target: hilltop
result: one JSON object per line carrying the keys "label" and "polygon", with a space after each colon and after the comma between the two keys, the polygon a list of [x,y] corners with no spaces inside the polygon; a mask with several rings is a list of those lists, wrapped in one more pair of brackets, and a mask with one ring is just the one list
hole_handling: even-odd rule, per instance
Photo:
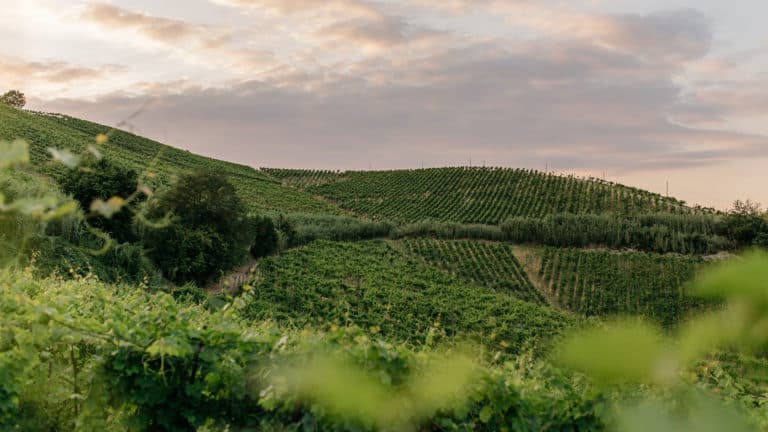
{"label": "hilltop", "polygon": [[[322,199],[296,189],[284,187],[278,181],[250,167],[196,155],[122,130],[59,114],[38,113],[14,109],[0,104],[0,139],[7,140],[22,138],[30,142],[30,152],[33,165],[44,174],[55,175],[63,169],[62,165],[50,164],[51,158],[48,148],[64,149],[78,154],[87,152],[88,145],[92,145],[109,160],[143,173],[153,173],[156,177],[155,184],[160,185],[167,184],[178,174],[195,170],[211,170],[226,174],[235,186],[246,203],[254,210],[272,210],[288,212],[309,212],[331,214],[340,214],[344,212]],[[108,142],[96,145],[95,138],[99,134],[108,135]]]}

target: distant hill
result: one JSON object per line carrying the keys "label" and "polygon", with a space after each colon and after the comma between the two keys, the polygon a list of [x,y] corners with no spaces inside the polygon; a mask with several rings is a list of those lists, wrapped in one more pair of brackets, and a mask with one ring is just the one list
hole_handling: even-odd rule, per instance
{"label": "distant hill", "polygon": [[[342,213],[338,208],[322,199],[296,189],[282,186],[280,182],[250,167],[196,155],[131,133],[63,115],[36,113],[14,109],[0,104],[0,139],[9,140],[20,138],[30,141],[32,162],[44,174],[55,174],[65,168],[59,164],[49,164],[50,158],[48,148],[68,149],[74,153],[83,154],[89,144],[94,144],[109,160],[129,167],[139,172],[155,172],[158,183],[167,183],[174,175],[204,168],[227,174],[247,204],[254,210],[265,209],[293,212],[336,214]],[[108,143],[96,145],[95,136],[109,133]]]}
{"label": "distant hill", "polygon": [[693,211],[684,202],[639,189],[599,180],[557,175],[522,169],[463,167],[409,170],[340,172],[261,168],[264,172],[279,180],[285,185],[322,196],[346,209],[367,217],[405,223],[430,219],[447,222],[497,224],[512,216],[542,217],[546,215],[561,213],[602,213],[629,214],[662,212],[675,213],[688,213]]}

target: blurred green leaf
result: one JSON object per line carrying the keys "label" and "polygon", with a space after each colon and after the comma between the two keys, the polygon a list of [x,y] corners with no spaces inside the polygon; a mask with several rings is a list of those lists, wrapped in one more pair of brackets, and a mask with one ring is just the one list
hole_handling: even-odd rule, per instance
{"label": "blurred green leaf", "polygon": [[80,162],[80,156],[74,154],[70,151],[66,149],[60,150],[49,146],[48,151],[50,153],[54,160],[60,162],[68,168],[73,169],[77,167]]}
{"label": "blurred green leaf", "polygon": [[0,169],[4,169],[19,164],[29,163],[30,158],[29,155],[29,145],[26,141],[20,140],[16,140],[11,142],[5,141],[0,141]]}
{"label": "blurred green leaf", "polygon": [[694,292],[701,296],[708,297],[736,299],[744,299],[758,304],[764,307],[768,306],[768,253],[755,250],[741,257],[716,266],[712,269],[703,273],[694,284]]}
{"label": "blurred green leaf", "polygon": [[671,411],[670,406],[659,401],[647,400],[636,406],[619,410],[617,418],[617,430],[623,432],[747,432],[756,430],[740,414],[725,406],[719,401],[710,396],[695,394],[685,398],[683,402],[687,409]]}
{"label": "blurred green leaf", "polygon": [[94,200],[91,204],[90,210],[103,216],[107,218],[110,218],[121,210],[125,203],[125,201],[123,198],[115,196],[106,201],[99,199]]}
{"label": "blurred green leaf", "polygon": [[556,355],[556,362],[566,367],[589,374],[598,384],[604,385],[627,382],[639,382],[643,383],[654,382],[660,378],[659,373],[666,357],[664,353],[665,343],[664,339],[655,327],[640,321],[624,321],[611,323],[605,328],[597,328],[576,333],[566,340]]}

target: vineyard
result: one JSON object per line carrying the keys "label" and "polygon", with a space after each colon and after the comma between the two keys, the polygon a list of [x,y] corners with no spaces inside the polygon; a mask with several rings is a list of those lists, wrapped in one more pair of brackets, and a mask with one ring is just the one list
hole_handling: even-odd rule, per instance
{"label": "vineyard", "polygon": [[509,244],[461,240],[451,241],[424,239],[402,240],[402,247],[413,255],[424,259],[427,263],[438,266],[463,279],[486,286],[497,292],[508,293],[519,299],[541,304],[545,304],[544,298],[530,282],[526,273],[513,253],[513,247]]}
{"label": "vineyard", "polygon": [[422,345],[436,329],[449,337],[478,337],[490,346],[513,353],[543,342],[559,332],[573,320],[549,308],[518,300],[507,294],[468,284],[441,271],[404,256],[402,252],[385,241],[371,241],[355,243],[316,241],[310,245],[261,262],[253,284],[253,299],[245,314],[254,320],[274,320],[280,323],[300,326],[315,325],[321,326],[354,324],[367,328],[374,328],[384,336]]}
{"label": "vineyard", "polygon": [[[65,168],[60,164],[49,164],[51,157],[48,147],[69,151],[74,154],[86,154],[88,146],[92,145],[110,161],[135,170],[140,173],[151,172],[156,175],[154,179],[147,179],[152,185],[167,184],[175,175],[196,170],[211,170],[226,174],[246,203],[253,209],[274,209],[286,212],[297,212],[341,214],[339,209],[319,198],[292,188],[283,187],[279,182],[249,167],[208,158],[175,148],[126,132],[67,116],[38,114],[12,109],[0,104],[0,139],[11,140],[24,137],[30,144],[30,154],[33,164],[47,174],[55,175]],[[96,145],[95,137],[100,134],[109,134],[108,142]]]}
{"label": "vineyard", "polygon": [[273,169],[261,169],[266,173],[281,181],[284,185],[293,186],[324,197],[351,211],[373,218],[389,220],[402,223],[416,222],[429,219],[447,222],[497,224],[513,216],[542,217],[546,215],[562,213],[602,213],[627,214],[664,212],[671,213],[687,213],[692,211],[683,202],[638,189],[598,180],[557,175],[522,169],[461,167],[412,170],[349,172]]}
{"label": "vineyard", "polygon": [[607,251],[592,251],[573,249],[544,248],[541,252],[538,275],[546,284],[551,296],[564,308],[586,316],[602,316],[622,314],[640,315],[656,320],[665,325],[671,325],[682,319],[694,308],[702,306],[701,300],[689,297],[686,292],[686,284],[703,264],[703,259],[695,256],[681,256],[646,253],[619,253]]}

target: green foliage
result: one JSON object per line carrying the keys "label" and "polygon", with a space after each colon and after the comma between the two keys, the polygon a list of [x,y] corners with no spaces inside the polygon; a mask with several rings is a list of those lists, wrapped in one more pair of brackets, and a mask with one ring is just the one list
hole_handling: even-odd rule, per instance
{"label": "green foliage", "polygon": [[278,248],[278,233],[271,218],[262,216],[254,218],[250,223],[254,224],[255,237],[249,249],[251,256],[255,258],[260,258],[273,254]]}
{"label": "green foliage", "polygon": [[690,295],[685,284],[693,278],[697,270],[704,264],[700,257],[631,252],[618,253],[609,251],[545,248],[541,252],[539,276],[549,287],[549,296],[563,307],[586,316],[606,316],[624,314],[644,316],[666,326],[671,326],[683,319],[694,310],[704,306],[708,303]]}
{"label": "green foliage", "polygon": [[306,247],[289,251],[261,262],[253,286],[253,298],[246,310],[247,317],[258,320],[269,319],[302,327],[309,325],[343,325],[349,322],[367,328],[372,327],[388,338],[429,345],[437,338],[461,339],[467,337],[477,337],[494,350],[516,353],[534,346],[540,350],[546,345],[548,339],[573,323],[572,319],[548,308],[519,300],[507,294],[464,283],[436,269],[404,256],[402,252],[383,241],[370,241],[355,243],[341,243],[318,241]]}
{"label": "green foliage", "polygon": [[442,268],[472,283],[478,283],[499,292],[508,293],[520,299],[540,304],[545,304],[545,299],[531,283],[525,271],[515,256],[513,246],[508,244],[460,240],[450,241],[419,239],[402,241],[404,248],[410,253],[423,259],[428,263]]}
{"label": "green foliage", "polygon": [[179,284],[192,281],[202,285],[219,274],[233,267],[244,259],[251,244],[253,229],[247,216],[247,211],[231,183],[221,174],[210,172],[187,174],[180,178],[177,183],[150,203],[149,217],[161,217],[166,214],[174,215],[173,223],[161,228],[144,230],[143,241],[148,249],[148,255],[167,278]]}
{"label": "green foliage", "polygon": [[352,217],[325,215],[301,214],[291,214],[289,218],[293,232],[290,236],[290,246],[297,246],[307,244],[315,240],[354,241],[388,237],[393,227],[387,223],[360,220]]}
{"label": "green foliage", "polygon": [[[674,400],[676,410],[670,410],[668,403],[661,404],[659,396],[650,395],[638,405],[623,406],[617,413],[617,429],[630,431],[651,429],[660,431],[697,430],[756,430],[753,422],[747,422],[741,414],[747,409],[762,413],[764,408],[752,398],[744,398],[745,405],[726,404],[689,386],[682,378],[681,371],[690,367],[714,351],[727,348],[743,352],[765,349],[768,345],[768,302],[765,294],[768,290],[768,254],[755,252],[734,261],[715,266],[703,273],[695,282],[694,289],[700,296],[721,298],[726,302],[725,307],[708,312],[696,317],[682,326],[674,337],[666,335],[653,325],[630,321],[611,322],[604,328],[578,332],[567,338],[556,358],[560,364],[587,373],[603,386],[630,380],[666,389]],[[755,416],[754,421],[758,422],[765,419],[764,413]]]}
{"label": "green foliage", "polygon": [[17,90],[10,90],[0,96],[0,104],[6,105],[10,107],[19,109],[23,108],[26,104],[26,96],[21,92]]}
{"label": "green foliage", "polygon": [[737,200],[732,208],[726,215],[718,228],[720,233],[738,244],[742,246],[763,245],[768,244],[768,224],[761,209],[759,204],[749,201],[743,201]]}
{"label": "green foliage", "polygon": [[[121,167],[104,159],[82,165],[77,168],[66,171],[59,181],[63,191],[78,201],[83,209],[94,209],[94,203],[104,202],[115,197],[123,200],[136,192],[139,188],[138,175],[134,170]],[[114,211],[99,211],[106,216],[98,215],[88,220],[91,225],[108,233],[113,238],[119,242],[131,242],[137,239],[132,227],[133,217],[131,211],[120,211],[122,206],[118,206]]]}
{"label": "green foliage", "polygon": [[508,238],[499,226],[475,224],[463,224],[447,222],[427,221],[412,223],[399,227],[391,233],[393,238],[404,238],[427,237],[441,239],[473,239],[497,241],[504,241]]}
{"label": "green foliage", "polygon": [[539,244],[562,247],[582,247],[597,245],[615,248],[629,248],[662,253],[673,252],[691,254],[702,254],[711,253],[730,248],[731,244],[728,240],[715,234],[716,227],[718,222],[713,216],[704,214],[698,215],[651,214],[626,217],[611,215],[595,215],[555,214],[543,218],[521,217],[511,218],[502,223],[501,228],[507,239],[514,242]]}
{"label": "green foliage", "polygon": [[300,187],[309,192],[323,196],[344,208],[374,219],[389,220],[399,223],[412,223],[428,220],[469,224],[498,224],[513,216],[542,217],[549,214],[568,213],[613,213],[622,215],[659,212],[688,213],[694,212],[679,201],[637,189],[593,179],[582,179],[517,169],[459,167],[413,170],[358,172],[322,172],[301,170],[261,169],[286,184]]}

